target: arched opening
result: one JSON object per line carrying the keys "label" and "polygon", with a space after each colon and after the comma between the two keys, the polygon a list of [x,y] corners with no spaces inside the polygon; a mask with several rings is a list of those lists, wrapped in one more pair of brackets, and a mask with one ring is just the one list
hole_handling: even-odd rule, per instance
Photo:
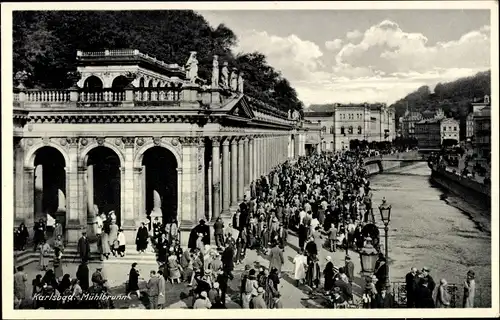
{"label": "arched opening", "polygon": [[62,224],[64,233],[66,222],[66,183],[65,160],[60,151],[53,147],[46,146],[37,150],[34,161],[35,170],[34,189],[34,212],[35,222],[42,218],[48,222],[51,217]]}
{"label": "arched opening", "polygon": [[112,83],[112,87],[115,91],[120,90],[124,90],[124,89],[128,84],[129,82],[126,77],[120,75],[114,79]]}
{"label": "arched opening", "polygon": [[154,83],[152,79],[151,79],[148,84],[148,87],[152,88],[153,86],[154,88]]}
{"label": "arched opening", "polygon": [[144,88],[145,86],[145,82],[144,78],[141,78],[139,82],[139,86],[140,88]]}
{"label": "arched opening", "polygon": [[115,212],[117,225],[121,225],[121,179],[120,160],[118,156],[111,148],[100,146],[93,149],[88,153],[87,168],[87,208],[88,216],[87,220],[90,222],[99,214],[103,213],[107,214],[111,211]]}
{"label": "arched opening", "polygon": [[88,92],[98,92],[102,91],[103,87],[103,83],[102,82],[98,77],[94,76],[91,76],[87,78],[84,83],[84,90]]}
{"label": "arched opening", "polygon": [[165,148],[156,146],[145,151],[142,162],[146,185],[145,196],[145,208],[147,216],[156,216],[161,217],[164,223],[168,223],[177,219],[178,193],[177,186],[177,161],[173,153]]}

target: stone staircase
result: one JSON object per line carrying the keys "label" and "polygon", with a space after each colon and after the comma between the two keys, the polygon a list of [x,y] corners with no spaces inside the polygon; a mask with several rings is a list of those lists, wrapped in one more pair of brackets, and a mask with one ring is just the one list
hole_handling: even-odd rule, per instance
{"label": "stone staircase", "polygon": [[[144,265],[157,265],[156,259],[156,255],[152,249],[148,249],[145,253],[137,253],[135,245],[127,245],[126,248],[124,257],[122,257],[110,255],[109,259],[104,259],[101,263],[114,264],[123,264],[130,265],[135,262]],[[40,255],[40,252],[35,252],[31,249],[23,251],[14,251],[14,263],[15,267],[22,266],[26,266],[32,263],[38,263]],[[66,263],[79,263],[80,259],[77,250],[76,244],[66,246],[61,260]],[[100,256],[97,252],[97,248],[96,244],[91,244],[90,263],[100,263]],[[50,263],[53,261],[50,258]]]}

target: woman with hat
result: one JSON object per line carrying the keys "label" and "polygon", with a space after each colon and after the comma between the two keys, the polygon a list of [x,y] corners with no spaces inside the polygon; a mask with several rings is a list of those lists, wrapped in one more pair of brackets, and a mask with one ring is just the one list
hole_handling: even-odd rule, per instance
{"label": "woman with hat", "polygon": [[435,304],[436,308],[448,308],[450,305],[450,296],[447,289],[448,289],[448,284],[447,282],[444,278],[440,280],[440,284],[438,287],[435,299]]}
{"label": "woman with hat", "polygon": [[119,228],[119,232],[117,237],[118,245],[118,254],[122,257],[124,257],[125,253],[126,243],[126,239],[122,228]]}
{"label": "woman with hat", "polygon": [[265,302],[263,297],[265,290],[261,287],[260,287],[256,290],[252,291],[252,295],[253,297],[251,301],[251,308],[254,309],[266,309],[267,307],[266,302]]}
{"label": "woman with hat", "polygon": [[470,270],[469,270],[467,274],[467,278],[464,282],[464,288],[463,307],[466,308],[472,308],[474,307],[475,287],[475,275],[474,271]]}
{"label": "woman with hat", "polygon": [[334,287],[333,292],[332,299],[333,305],[334,303],[334,308],[343,309],[347,308],[348,304],[346,300],[343,297],[341,293],[341,289],[338,287]]}
{"label": "woman with hat", "polygon": [[202,291],[199,296],[196,300],[193,306],[193,309],[210,309],[212,305],[210,301],[207,296],[207,292],[206,291]]}
{"label": "woman with hat", "polygon": [[265,289],[265,300],[269,308],[273,308],[274,297],[279,293],[278,286],[280,282],[278,274],[278,270],[276,268],[272,268],[266,282]]}
{"label": "woman with hat", "polygon": [[177,260],[177,256],[174,254],[174,248],[172,247],[171,246],[169,250],[170,254],[167,260],[168,270],[169,275],[168,276],[172,284],[175,282],[180,283],[181,272],[180,271],[180,266]]}

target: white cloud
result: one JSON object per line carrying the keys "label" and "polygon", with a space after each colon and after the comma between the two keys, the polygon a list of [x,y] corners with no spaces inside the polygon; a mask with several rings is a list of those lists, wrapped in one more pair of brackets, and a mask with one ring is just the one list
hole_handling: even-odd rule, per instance
{"label": "white cloud", "polygon": [[328,50],[335,51],[341,48],[343,40],[341,39],[336,39],[332,41],[327,41],[325,42],[325,46]]}
{"label": "white cloud", "polygon": [[440,42],[434,45],[428,45],[428,39],[422,33],[408,33],[404,31],[394,22],[387,20],[371,27],[364,32],[362,41],[358,44],[348,43],[337,53],[336,60],[338,64],[356,65],[358,67],[365,67],[369,65],[377,69],[387,72],[402,72],[415,71],[424,72],[433,68],[466,68],[489,67],[490,61],[490,44],[489,27],[486,26],[463,35],[460,39],[447,42]]}
{"label": "white cloud", "polygon": [[355,40],[359,38],[363,35],[359,30],[354,30],[352,31],[348,31],[346,35],[347,39],[351,40]]}
{"label": "white cloud", "polygon": [[293,34],[286,37],[281,37],[264,32],[252,31],[240,34],[238,50],[248,52],[259,51],[266,55],[269,63],[283,74],[297,90],[299,97],[306,104],[336,102],[383,102],[392,103],[423,85],[433,86],[439,82],[453,81],[458,78],[471,75],[490,68],[490,28],[485,26],[467,33],[455,40],[430,44],[426,36],[420,33],[411,33],[403,31],[395,22],[386,20],[371,27],[355,38],[355,31],[348,32],[350,41],[345,42],[340,39],[325,42],[325,48],[330,51],[331,56],[325,56],[317,44],[300,38]]}
{"label": "white cloud", "polygon": [[321,63],[319,59],[323,54],[318,45],[310,41],[303,40],[293,34],[287,37],[282,37],[271,35],[264,31],[260,32],[254,30],[240,35],[237,51],[249,52],[258,51],[266,55],[268,63],[278,70],[282,71],[283,75],[291,81],[302,79],[320,67]]}

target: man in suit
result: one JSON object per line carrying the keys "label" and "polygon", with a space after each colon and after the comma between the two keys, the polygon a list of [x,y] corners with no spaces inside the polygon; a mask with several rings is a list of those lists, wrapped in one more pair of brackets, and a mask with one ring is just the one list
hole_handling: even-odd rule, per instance
{"label": "man in suit", "polygon": [[150,273],[150,278],[147,285],[150,305],[150,309],[157,309],[158,303],[158,297],[160,293],[160,288],[159,279],[156,274],[156,271],[152,270]]}
{"label": "man in suit", "polygon": [[347,255],[345,258],[345,268],[346,274],[349,280],[349,284],[351,285],[352,288],[352,284],[354,277],[354,265],[352,261],[351,260],[350,256]]}
{"label": "man in suit", "polygon": [[390,283],[386,283],[381,289],[381,291],[377,294],[375,298],[372,302],[373,306],[373,308],[379,309],[380,308],[393,308],[394,304],[394,299],[392,295],[388,290],[390,289]]}
{"label": "man in suit", "polygon": [[414,299],[417,283],[417,269],[414,267],[412,267],[409,273],[407,273],[405,278],[406,280],[407,305],[407,308],[414,308],[415,306],[415,299]]}
{"label": "man in suit", "polygon": [[214,224],[214,235],[217,248],[219,248],[223,247],[224,241],[224,224],[221,218],[219,216],[216,220],[216,221]]}
{"label": "man in suit", "polygon": [[90,256],[90,245],[87,237],[86,236],[86,231],[82,232],[82,236],[78,241],[78,252],[82,262],[85,262],[89,260]]}
{"label": "man in suit", "polygon": [[278,274],[280,278],[281,276],[281,269],[284,262],[283,251],[280,249],[275,241],[273,241],[272,248],[270,251],[269,258],[270,263],[269,266],[269,270],[273,270],[271,269],[275,268],[278,270]]}

